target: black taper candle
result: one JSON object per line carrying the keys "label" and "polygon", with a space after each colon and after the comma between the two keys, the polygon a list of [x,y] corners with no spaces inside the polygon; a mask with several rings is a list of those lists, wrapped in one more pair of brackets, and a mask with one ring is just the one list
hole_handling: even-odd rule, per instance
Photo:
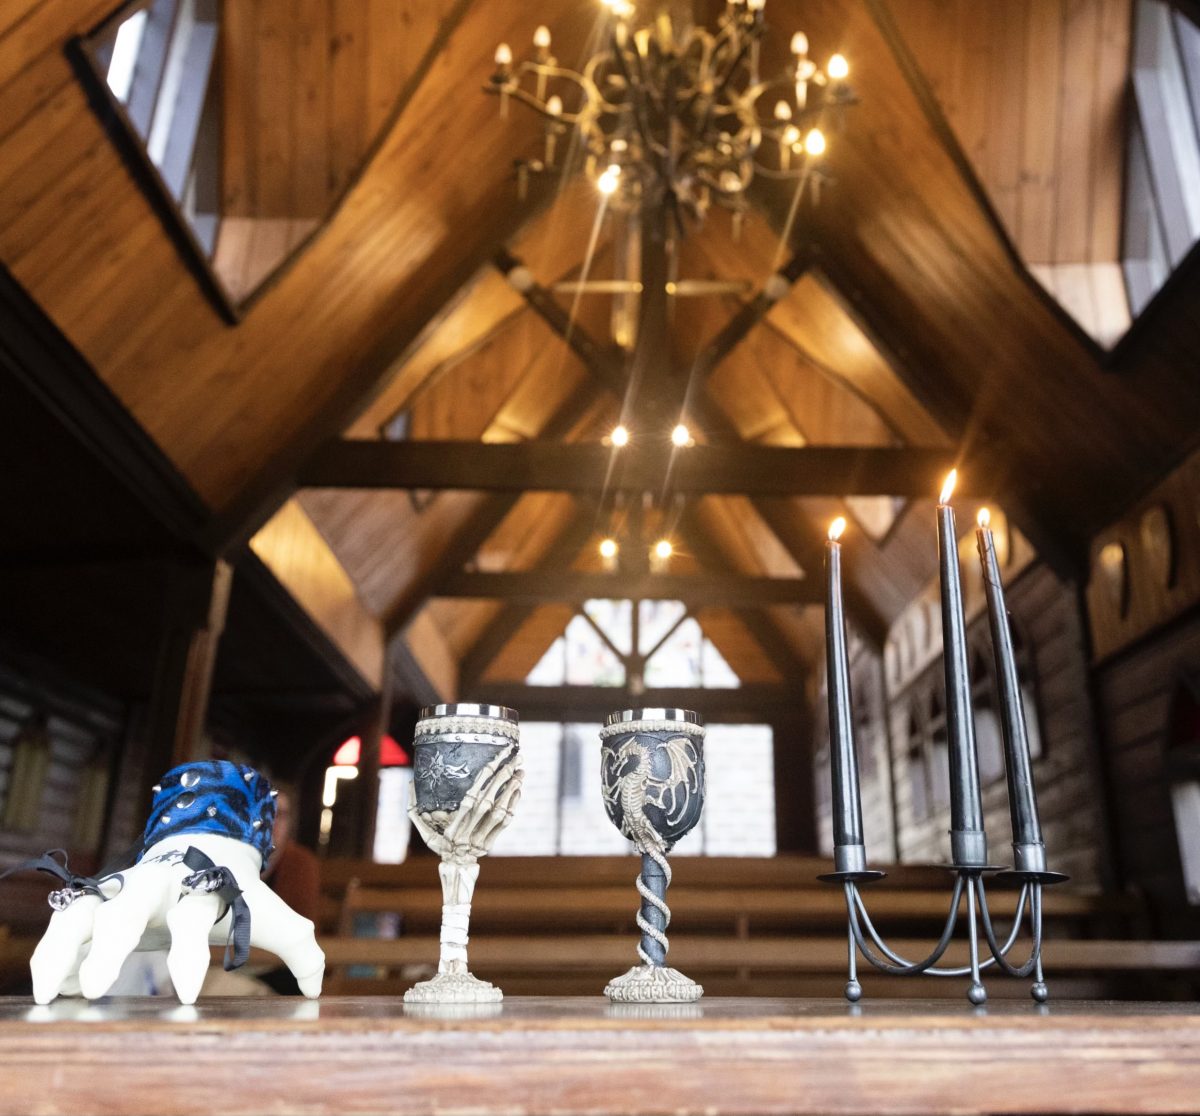
{"label": "black taper candle", "polygon": [[826,587],[826,618],[827,690],[831,764],[833,839],[836,871],[863,872],[866,868],[866,860],[857,766],[854,741],[841,570],[841,548],[838,539],[846,523],[840,517],[831,528],[825,555]]}
{"label": "black taper candle", "polygon": [[956,478],[956,470],[948,475],[937,509],[943,648],[946,689],[946,727],[948,739],[951,819],[951,851],[953,863],[960,866],[982,866],[987,864],[987,846],[983,823],[982,803],[974,728],[954,511],[949,502]]}
{"label": "black taper candle", "polygon": [[1014,854],[1015,870],[1042,872],[1046,870],[1045,852],[1032,777],[1031,760],[1023,702],[1005,599],[987,508],[980,510],[976,535],[986,593],[1000,704],[1000,717],[1003,736]]}

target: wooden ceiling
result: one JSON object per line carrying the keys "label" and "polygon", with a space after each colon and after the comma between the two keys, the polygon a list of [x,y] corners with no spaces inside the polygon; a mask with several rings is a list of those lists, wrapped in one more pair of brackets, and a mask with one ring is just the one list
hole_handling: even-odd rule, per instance
{"label": "wooden ceiling", "polygon": [[[581,274],[592,239],[591,275],[609,267],[608,231],[595,227],[596,197],[579,178],[516,196],[511,160],[539,148],[537,121],[480,93],[497,42],[526,43],[539,20],[550,26],[561,59],[581,58],[597,24],[595,0],[547,0],[535,10],[480,0],[304,3],[293,24],[274,3],[232,16],[224,56],[230,95],[249,108],[229,128],[226,205],[241,220],[309,223],[282,271],[235,327],[208,302],[94,114],[63,52],[65,43],[109,13],[112,1],[12,0],[0,18],[0,258],[191,484],[212,517],[205,536],[214,551],[243,543],[294,490],[298,473],[320,445],[339,436],[371,440],[402,409],[414,439],[597,441],[619,416],[606,299],[553,294],[553,283]],[[830,148],[835,184],[780,245],[789,196],[763,185],[755,189],[757,212],[737,239],[720,213],[681,246],[680,276],[746,280],[746,295],[676,300],[670,325],[672,374],[692,381],[689,418],[702,441],[943,448],[962,462],[974,494],[997,499],[1036,546],[1065,570],[1080,562],[1091,535],[1184,455],[1200,430],[1200,383],[1185,355],[1198,349],[1193,267],[1109,356],[1103,353],[1030,275],[1027,265],[1113,263],[1119,214],[1119,107],[1130,0],[1033,0],[984,6],[958,0],[770,0],[766,66],[780,62],[792,26],[806,28],[817,56],[845,51],[861,101]],[[570,609],[436,598],[446,578],[465,567],[492,570],[587,567],[609,512],[561,493],[414,493],[323,488],[303,491],[299,501],[389,635],[418,630],[468,681],[521,679],[569,620]],[[824,522],[849,507],[850,606],[863,633],[877,641],[934,571],[929,502],[849,504],[837,498],[705,496],[676,522],[684,568],[794,577],[816,573]],[[820,654],[820,614],[793,606],[701,612],[702,627],[746,682],[792,679]],[[545,299],[523,296],[502,276],[501,248],[529,269]],[[793,263],[791,290],[772,305],[755,301],[766,278]],[[705,354],[730,339],[711,368]],[[577,310],[569,340],[560,327]]]}

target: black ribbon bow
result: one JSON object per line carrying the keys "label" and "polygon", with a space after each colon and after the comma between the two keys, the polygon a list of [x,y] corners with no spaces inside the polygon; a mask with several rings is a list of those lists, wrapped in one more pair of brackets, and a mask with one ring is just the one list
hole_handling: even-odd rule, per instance
{"label": "black ribbon bow", "polygon": [[189,847],[182,861],[193,873],[183,879],[182,886],[189,889],[214,894],[225,903],[231,912],[231,924],[224,957],[224,970],[232,971],[242,966],[249,957],[251,930],[251,913],[241,890],[230,868],[216,865],[212,859],[196,847]]}
{"label": "black ribbon bow", "polygon": [[[30,871],[41,871],[53,876],[62,882],[66,890],[96,895],[103,899],[107,898],[101,889],[99,880],[94,877],[77,875],[69,869],[67,852],[62,848],[49,850],[38,857],[29,859],[14,866],[0,874],[0,880],[18,873]],[[119,885],[123,885],[123,877],[117,872],[106,878],[117,879]],[[61,862],[55,857],[61,855]]]}

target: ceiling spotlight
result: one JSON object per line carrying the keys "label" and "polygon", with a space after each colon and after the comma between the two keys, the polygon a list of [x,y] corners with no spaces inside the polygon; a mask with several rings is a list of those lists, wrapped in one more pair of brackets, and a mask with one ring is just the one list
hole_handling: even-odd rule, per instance
{"label": "ceiling spotlight", "polygon": [[627,428],[622,424],[615,427],[610,434],[610,441],[613,446],[618,448],[626,446],[630,440],[630,434]]}
{"label": "ceiling spotlight", "polygon": [[685,447],[691,444],[691,436],[687,426],[682,423],[678,423],[673,429],[671,435],[671,441],[677,447]]}
{"label": "ceiling spotlight", "polygon": [[804,141],[804,147],[806,152],[811,156],[819,156],[825,153],[826,147],[826,141],[822,132],[818,128],[813,128],[807,134]]}
{"label": "ceiling spotlight", "polygon": [[615,559],[619,551],[619,547],[617,541],[610,537],[606,537],[599,543],[599,552],[601,557],[607,560]]}
{"label": "ceiling spotlight", "polygon": [[669,540],[664,538],[656,542],[653,549],[654,557],[662,561],[669,559],[673,553],[673,545]]}
{"label": "ceiling spotlight", "polygon": [[829,77],[835,81],[841,81],[847,79],[849,72],[849,67],[847,59],[841,54],[837,53],[830,58],[827,64],[826,71]]}

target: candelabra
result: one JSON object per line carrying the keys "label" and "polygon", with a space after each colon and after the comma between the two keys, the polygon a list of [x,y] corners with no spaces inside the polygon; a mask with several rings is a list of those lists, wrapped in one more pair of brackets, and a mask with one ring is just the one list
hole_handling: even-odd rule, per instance
{"label": "candelabra", "polygon": [[[1068,877],[1048,870],[1033,784],[1024,711],[1007,613],[987,508],[980,511],[977,537],[997,674],[1015,865],[1007,870],[988,864],[972,711],[954,512],[950,502],[958,472],[949,473],[937,506],[940,578],[949,747],[951,871],[955,877],[943,932],[928,957],[910,962],[888,946],[872,922],[858,885],[884,877],[884,873],[867,868],[853,730],[843,598],[840,537],[847,525],[842,517],[831,525],[826,551],[826,638],[835,870],[819,878],[844,887],[848,920],[848,977],[844,995],[853,1003],[863,995],[857,975],[858,954],[879,970],[894,975],[970,976],[967,998],[977,1006],[987,1001],[981,973],[991,967],[1020,979],[1033,975],[1032,997],[1040,1003],[1049,997],[1042,966],[1042,887],[1065,881]],[[1021,885],[1011,930],[1001,945],[989,907],[984,879],[992,873]],[[958,922],[965,890],[969,959],[966,966],[939,967]],[[1029,959],[1016,966],[1007,959],[1028,916],[1032,944]],[[981,962],[980,925],[991,956]]]}
{"label": "candelabra", "polygon": [[561,66],[551,53],[551,32],[540,25],[533,34],[533,56],[515,63],[510,45],[502,43],[495,52],[495,70],[484,89],[500,97],[502,114],[511,99],[528,105],[546,119],[543,157],[517,162],[520,177],[554,168],[568,130],[577,127],[586,171],[613,208],[627,212],[666,202],[701,218],[713,200],[740,215],[746,209],[745,192],[755,175],[819,186],[827,137],[821,127],[832,116],[836,124],[854,96],[847,82],[850,67],[842,54],[834,54],[822,69],[809,56],[809,41],[802,31],[791,37],[791,64],[775,77],[763,78],[759,67],[765,0],[729,0],[714,31],[699,27],[679,27],[665,10],[646,26],[635,29],[630,22],[634,7],[623,0],[606,0],[605,46],[578,71]]}

